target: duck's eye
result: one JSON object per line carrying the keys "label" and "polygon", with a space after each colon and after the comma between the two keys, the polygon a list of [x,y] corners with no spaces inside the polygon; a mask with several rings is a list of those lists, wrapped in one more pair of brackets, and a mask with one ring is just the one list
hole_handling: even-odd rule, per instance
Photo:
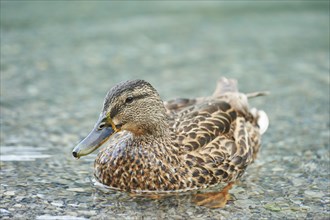
{"label": "duck's eye", "polygon": [[131,96],[129,97],[127,97],[125,101],[125,103],[132,103],[133,101],[133,97]]}
{"label": "duck's eye", "polygon": [[98,130],[102,130],[105,126],[105,122],[101,122],[98,126]]}

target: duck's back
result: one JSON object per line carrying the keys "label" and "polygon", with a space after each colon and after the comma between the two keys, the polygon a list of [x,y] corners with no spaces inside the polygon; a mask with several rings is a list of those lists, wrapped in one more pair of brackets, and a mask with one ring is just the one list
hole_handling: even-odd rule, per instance
{"label": "duck's back", "polygon": [[255,159],[260,147],[260,138],[262,133],[267,129],[268,123],[267,115],[262,111],[258,111],[255,109],[249,109],[246,95],[238,92],[235,81],[222,78],[218,83],[216,90],[212,97],[192,99],[179,99],[170,101],[164,103],[170,119],[170,124],[172,139],[175,144],[180,148],[182,152],[180,156],[190,168],[193,181],[192,185],[200,186],[211,185],[221,182],[225,182],[234,181],[242,175],[246,167]]}

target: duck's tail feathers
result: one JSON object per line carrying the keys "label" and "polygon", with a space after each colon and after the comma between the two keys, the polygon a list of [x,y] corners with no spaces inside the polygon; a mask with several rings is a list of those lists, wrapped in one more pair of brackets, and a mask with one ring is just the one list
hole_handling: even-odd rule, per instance
{"label": "duck's tail feathers", "polygon": [[270,94],[270,92],[266,91],[262,91],[258,92],[248,93],[246,94],[247,98],[252,98],[260,96],[265,96]]}
{"label": "duck's tail feathers", "polygon": [[[263,91],[244,94],[245,93],[240,93],[238,89],[237,82],[235,79],[228,79],[224,77],[222,77],[217,83],[216,88],[213,94],[213,97],[222,97],[227,96],[225,97],[229,100],[228,101],[232,106],[234,108],[237,110],[244,112],[248,112],[249,110],[248,103],[248,99],[256,97],[269,95],[269,91]],[[260,133],[261,134],[265,133],[268,128],[269,124],[269,120],[267,114],[262,110],[258,110],[255,108],[251,108],[250,111],[254,118],[256,118]]]}
{"label": "duck's tail feathers", "polygon": [[[237,80],[233,79],[229,79],[224,77],[221,77],[217,82],[216,88],[213,94],[213,96],[220,96],[226,93],[232,93],[239,92],[237,84]],[[246,94],[247,98],[252,98],[260,96],[264,96],[269,95],[269,92],[267,91],[262,91],[258,92],[248,93]]]}

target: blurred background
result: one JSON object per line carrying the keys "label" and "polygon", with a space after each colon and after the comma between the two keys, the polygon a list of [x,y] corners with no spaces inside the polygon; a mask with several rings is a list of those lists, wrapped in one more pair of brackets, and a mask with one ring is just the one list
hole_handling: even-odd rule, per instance
{"label": "blurred background", "polygon": [[[197,218],[268,218],[273,217],[306,218],[318,215],[321,219],[329,216],[329,14],[329,1],[234,1],[165,1],[159,2],[133,1],[1,1],[1,105],[1,218],[23,217],[45,219],[51,216],[65,216],[69,219],[120,217],[125,218]],[[143,79],[150,82],[159,92],[164,100],[179,97],[206,96],[212,94],[216,81],[222,76],[238,79],[241,92],[270,91],[271,95],[251,100],[251,106],[266,110],[270,119],[270,127],[263,140],[263,148],[255,165],[248,169],[242,184],[233,190],[235,200],[223,210],[211,210],[174,199],[146,203],[128,198],[118,201],[124,195],[115,193],[110,195],[99,192],[91,183],[95,154],[75,162],[70,155],[74,145],[89,132],[98,117],[106,92],[118,82],[131,79]]]}

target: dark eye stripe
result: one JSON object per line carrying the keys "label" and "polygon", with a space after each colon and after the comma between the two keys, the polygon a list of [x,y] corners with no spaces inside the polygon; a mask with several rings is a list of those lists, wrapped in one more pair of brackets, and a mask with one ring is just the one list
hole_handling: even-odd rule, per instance
{"label": "dark eye stripe", "polygon": [[148,94],[140,94],[142,95],[134,96],[133,99],[135,100],[142,99],[149,96]]}

